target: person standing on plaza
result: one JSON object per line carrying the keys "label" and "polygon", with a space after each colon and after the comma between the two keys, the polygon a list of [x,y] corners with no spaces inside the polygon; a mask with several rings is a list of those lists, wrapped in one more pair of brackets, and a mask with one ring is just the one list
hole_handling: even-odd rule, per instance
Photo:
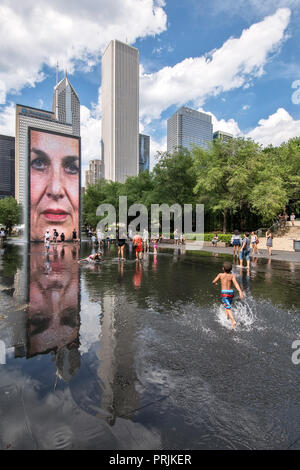
{"label": "person standing on plaza", "polygon": [[49,229],[47,229],[44,235],[44,241],[45,245],[48,239],[50,243],[50,233]]}
{"label": "person standing on plaza", "polygon": [[140,236],[138,232],[133,238],[133,244],[135,248],[136,252],[136,260],[141,260],[143,248],[141,236]]}
{"label": "person standing on plaza", "polygon": [[268,251],[268,255],[270,256],[272,255],[273,239],[273,235],[271,231],[269,229],[266,233],[266,244]]}
{"label": "person standing on plaza", "polygon": [[76,243],[77,241],[77,233],[75,228],[74,228],[72,233],[72,237],[73,243]]}
{"label": "person standing on plaza", "polygon": [[237,256],[239,255],[239,251],[241,244],[241,238],[240,234],[238,230],[234,230],[234,232],[231,239],[231,243],[233,247],[233,256]]}
{"label": "person standing on plaza", "polygon": [[255,254],[255,250],[258,256],[259,253],[258,250],[258,246],[257,246],[259,242],[258,236],[256,235],[254,231],[252,231],[251,236],[252,255],[253,257]]}
{"label": "person standing on plaza", "polygon": [[177,229],[175,229],[174,234],[174,241],[175,245],[178,245],[179,243],[179,235]]}
{"label": "person standing on plaza", "polygon": [[143,237],[144,251],[148,251],[149,249],[149,233],[147,229],[145,228],[143,232]]}
{"label": "person standing on plaza", "polygon": [[118,258],[122,258],[120,259],[123,260],[125,259],[124,254],[124,249],[126,241],[125,239],[125,235],[126,234],[122,233],[120,238],[120,236],[118,236],[117,244],[118,242]]}
{"label": "person standing on plaza", "polygon": [[94,232],[91,237],[92,246],[93,244],[94,246],[96,242],[96,238],[94,234]]}
{"label": "person standing on plaza", "polygon": [[292,212],[292,214],[290,216],[290,220],[292,224],[293,227],[294,225],[295,219],[296,217],[294,212]]}
{"label": "person standing on plaza", "polygon": [[100,230],[97,230],[97,237],[99,248],[102,244],[103,235],[102,232]]}
{"label": "person standing on plaza", "polygon": [[250,246],[249,233],[247,232],[245,232],[244,237],[242,241],[242,244],[240,254],[239,252],[240,266],[242,269],[243,265],[243,259],[245,258],[247,262],[247,268],[249,271],[250,267]]}

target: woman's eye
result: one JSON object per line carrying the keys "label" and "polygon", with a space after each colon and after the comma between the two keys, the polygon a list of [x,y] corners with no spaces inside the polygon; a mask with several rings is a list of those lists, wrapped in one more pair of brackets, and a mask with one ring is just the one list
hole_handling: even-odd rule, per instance
{"label": "woman's eye", "polygon": [[71,163],[67,163],[64,168],[66,173],[71,174],[77,174],[78,172],[78,168],[75,164]]}
{"label": "woman's eye", "polygon": [[43,171],[46,167],[46,164],[43,159],[39,158],[35,158],[31,163],[31,166],[35,169],[39,171]]}

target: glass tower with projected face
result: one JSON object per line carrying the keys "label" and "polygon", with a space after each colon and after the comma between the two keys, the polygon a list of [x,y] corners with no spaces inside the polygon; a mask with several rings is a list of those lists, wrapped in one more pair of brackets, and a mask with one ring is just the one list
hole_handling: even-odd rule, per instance
{"label": "glass tower with projected face", "polygon": [[109,44],[104,52],[102,59],[102,151],[102,157],[104,173],[104,179],[113,181],[124,182],[128,176],[134,176],[138,175],[139,169],[139,54],[137,49],[121,42],[117,40],[113,40]]}

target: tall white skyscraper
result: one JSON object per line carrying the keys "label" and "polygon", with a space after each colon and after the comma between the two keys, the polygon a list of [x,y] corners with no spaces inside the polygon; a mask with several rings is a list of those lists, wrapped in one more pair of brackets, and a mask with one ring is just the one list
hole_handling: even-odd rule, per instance
{"label": "tall white skyscraper", "polygon": [[139,169],[139,54],[137,49],[121,42],[117,40],[113,40],[109,44],[104,53],[102,59],[102,158],[104,169],[104,178],[108,180],[115,181],[124,182],[128,176],[134,176],[138,175]]}
{"label": "tall white skyscraper", "polygon": [[52,111],[55,115],[55,119],[61,123],[71,124],[73,128],[73,135],[80,136],[80,102],[77,94],[71,84],[66,75],[54,88],[52,107]]}

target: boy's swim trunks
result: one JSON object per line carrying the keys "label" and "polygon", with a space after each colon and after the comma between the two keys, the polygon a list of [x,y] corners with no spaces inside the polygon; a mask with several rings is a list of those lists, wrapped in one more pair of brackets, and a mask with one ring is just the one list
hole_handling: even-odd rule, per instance
{"label": "boy's swim trunks", "polygon": [[221,290],[221,296],[223,304],[226,309],[231,309],[231,305],[234,295],[234,291],[232,290]]}

